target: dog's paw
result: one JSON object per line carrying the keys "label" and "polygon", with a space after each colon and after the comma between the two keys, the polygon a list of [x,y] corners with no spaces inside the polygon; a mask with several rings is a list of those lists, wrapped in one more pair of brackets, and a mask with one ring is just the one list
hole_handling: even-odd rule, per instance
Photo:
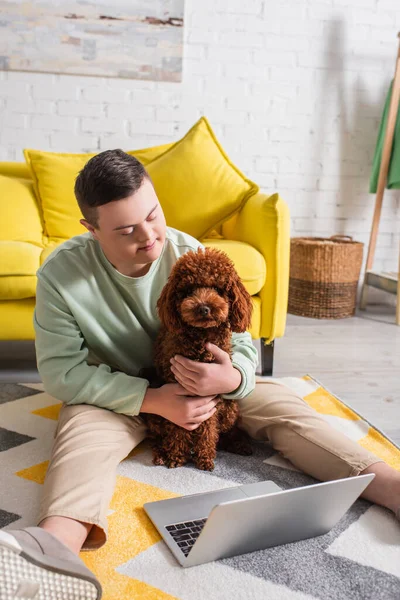
{"label": "dog's paw", "polygon": [[194,461],[195,466],[200,470],[209,471],[213,471],[214,469],[214,461],[211,459],[200,459],[196,461]]}
{"label": "dog's paw", "polygon": [[166,466],[169,468],[176,468],[181,467],[185,465],[187,461],[183,459],[168,459],[164,461],[165,466]]}
{"label": "dog's paw", "polygon": [[253,452],[252,448],[249,444],[243,443],[238,443],[229,451],[231,452],[240,455],[245,456],[249,456],[253,454]]}
{"label": "dog's paw", "polygon": [[152,461],[154,465],[161,466],[165,464],[165,462],[162,456],[158,455],[156,456],[154,456],[153,461]]}
{"label": "dog's paw", "polygon": [[237,440],[221,440],[218,444],[217,448],[220,450],[231,453],[244,456],[249,456],[253,454],[252,446],[245,440],[235,439]]}

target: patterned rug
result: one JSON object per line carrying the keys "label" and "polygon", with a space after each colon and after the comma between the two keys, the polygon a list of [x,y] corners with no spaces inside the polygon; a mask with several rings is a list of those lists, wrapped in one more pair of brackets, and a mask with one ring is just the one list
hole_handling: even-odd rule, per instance
{"label": "patterned rug", "polygon": [[[220,452],[213,473],[206,473],[189,466],[174,470],[152,466],[149,446],[144,442],[119,465],[116,488],[109,510],[110,535],[108,543],[98,551],[80,553],[86,564],[99,577],[104,589],[103,600],[123,600],[140,598],[146,600],[227,600],[259,600],[263,598],[282,600],[400,600],[400,525],[389,511],[363,500],[357,501],[330,533],[316,538],[235,557],[187,569],[181,568],[167,549],[141,507],[145,502],[265,480],[272,480],[285,489],[315,483],[314,479],[301,473],[266,444],[254,443],[254,456],[243,457]],[[41,489],[47,467],[60,404],[44,392],[40,384],[0,384],[0,529],[34,525],[40,501]],[[400,450],[380,432],[312,378],[307,376],[303,378],[284,378],[280,380],[296,391],[332,425],[400,471]]]}

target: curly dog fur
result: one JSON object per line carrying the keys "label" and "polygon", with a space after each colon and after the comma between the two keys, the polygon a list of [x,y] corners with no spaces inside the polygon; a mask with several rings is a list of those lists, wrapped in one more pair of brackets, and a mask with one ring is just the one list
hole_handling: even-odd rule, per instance
{"label": "curly dog fur", "polygon": [[[154,347],[154,362],[158,376],[163,383],[177,382],[170,368],[170,359],[177,354],[201,362],[214,362],[214,355],[205,348],[206,342],[212,342],[231,356],[231,332],[244,332],[250,326],[252,310],[251,298],[241,282],[232,262],[224,252],[214,249],[201,249],[184,254],[175,264],[158,300],[157,307],[161,322],[161,328]],[[200,470],[213,470],[217,448],[245,455],[251,454],[251,447],[247,435],[237,427],[239,408],[235,401],[220,398],[214,414],[193,431],[189,431],[157,415],[144,414],[149,431],[149,436],[152,443],[154,464],[178,468],[191,460]]]}

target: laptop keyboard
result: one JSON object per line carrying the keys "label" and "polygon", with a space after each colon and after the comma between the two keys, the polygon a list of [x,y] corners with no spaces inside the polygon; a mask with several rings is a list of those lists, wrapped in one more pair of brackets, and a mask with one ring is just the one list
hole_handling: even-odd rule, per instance
{"label": "laptop keyboard", "polygon": [[165,527],[183,553],[187,556],[202,530],[208,518],[204,518],[198,520],[172,524]]}

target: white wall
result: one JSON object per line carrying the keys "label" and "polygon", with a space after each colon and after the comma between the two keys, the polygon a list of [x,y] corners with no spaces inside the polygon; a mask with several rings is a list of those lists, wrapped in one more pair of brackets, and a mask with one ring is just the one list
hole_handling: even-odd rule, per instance
{"label": "white wall", "polygon": [[[292,235],[329,235],[340,233],[352,235],[358,240],[368,242],[374,199],[368,192],[370,170],[384,99],[394,70],[400,21],[400,0],[205,0],[186,0],[184,38],[184,70],[182,83],[163,83],[18,72],[0,72],[0,160],[21,160],[24,146],[57,151],[91,151],[119,147],[133,149],[179,139],[202,114],[206,115],[231,159],[267,192],[279,191],[291,207]],[[386,192],[378,245],[376,267],[396,270],[400,233],[400,209],[399,192]]]}

